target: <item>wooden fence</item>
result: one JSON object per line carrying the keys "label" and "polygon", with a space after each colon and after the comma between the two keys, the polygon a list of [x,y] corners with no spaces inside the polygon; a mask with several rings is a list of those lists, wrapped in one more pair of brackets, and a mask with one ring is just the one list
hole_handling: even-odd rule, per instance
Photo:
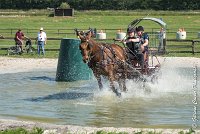
{"label": "wooden fence", "polygon": [[[198,46],[199,49],[196,49],[197,46],[196,46],[199,42],[200,44],[200,40],[183,40],[171,39],[167,39],[167,44],[170,42],[183,43],[183,42],[185,43],[189,43],[185,45],[180,44],[182,45],[179,44],[175,45],[166,45],[165,48],[165,49],[167,53],[169,52],[184,53],[190,53],[194,54],[196,53],[200,53],[200,47]],[[177,52],[177,47],[178,49],[181,48],[187,48],[187,51],[183,51],[179,50]],[[168,51],[168,49],[170,49],[171,47],[171,49],[176,48],[176,51]]]}
{"label": "wooden fence", "polygon": [[[164,49],[168,54],[168,52],[185,53],[194,53],[192,54],[199,53],[200,51],[200,43],[199,45],[200,40],[197,39],[197,31],[200,30],[200,29],[191,29],[191,31],[187,31],[187,33],[189,37],[188,38],[194,37],[194,39],[181,40],[171,39],[174,37],[175,39],[176,32],[169,29],[167,29],[167,37],[166,44]],[[71,35],[67,37],[76,37],[74,30],[75,29],[69,29],[65,28],[67,29],[45,29],[45,30],[48,34],[48,40],[57,40],[57,41],[62,39],[64,35]],[[158,38],[157,40],[158,36],[159,28],[154,28],[150,29],[144,29],[150,34],[150,43],[155,42],[156,45],[152,46],[154,47],[158,47],[159,43]],[[14,35],[17,30],[16,28],[12,28],[10,29],[0,29],[0,34],[1,34],[5,35],[5,39],[2,40],[12,40],[14,45],[14,39],[13,41]],[[102,29],[103,31],[107,33],[108,36],[106,40],[102,40],[105,41],[112,42],[113,38],[110,37],[114,37],[118,29],[114,29],[110,28],[111,29]],[[31,37],[33,37],[37,34],[38,30],[39,29],[23,29],[23,32]],[[0,49],[2,50],[6,49],[6,45],[4,44],[2,44],[6,41],[2,42],[0,38]],[[56,46],[55,50],[54,48],[48,49],[51,51],[58,51],[58,46]],[[125,32],[127,30],[125,29],[121,29]],[[35,38],[30,38],[33,40],[35,40]],[[56,37],[54,38],[49,38],[51,37]],[[155,38],[155,40],[154,42],[154,39],[151,38]],[[58,45],[60,44],[55,44]],[[185,50],[182,49],[184,48]],[[179,49],[180,47],[180,51]]]}

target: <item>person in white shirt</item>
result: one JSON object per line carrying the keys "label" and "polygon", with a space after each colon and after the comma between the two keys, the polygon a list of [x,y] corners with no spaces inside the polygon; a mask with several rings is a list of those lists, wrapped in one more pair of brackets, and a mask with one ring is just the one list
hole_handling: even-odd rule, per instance
{"label": "person in white shirt", "polygon": [[37,45],[38,52],[38,54],[39,56],[42,50],[42,54],[45,55],[44,45],[45,47],[47,40],[47,38],[46,33],[42,30],[44,30],[41,26],[39,33],[38,31],[37,40],[36,38],[38,46]]}

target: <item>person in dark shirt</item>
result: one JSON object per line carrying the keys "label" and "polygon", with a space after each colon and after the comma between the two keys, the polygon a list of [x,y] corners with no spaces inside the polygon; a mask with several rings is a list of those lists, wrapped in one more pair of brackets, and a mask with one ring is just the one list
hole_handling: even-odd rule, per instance
{"label": "person in dark shirt", "polygon": [[141,51],[143,54],[143,62],[144,62],[143,66],[146,67],[148,66],[148,51],[149,37],[147,33],[144,33],[144,28],[141,26],[140,26],[136,27],[136,29],[137,35],[140,41],[139,40],[140,43]]}
{"label": "person in dark shirt", "polygon": [[127,36],[128,36],[124,42],[124,43],[127,47],[127,52],[134,53],[135,53],[135,45],[138,41],[139,43],[139,38],[137,38],[135,32],[136,32],[134,28],[129,27],[127,30]]}
{"label": "person in dark shirt", "polygon": [[127,51],[129,58],[134,59],[135,56],[137,52],[137,48],[138,49],[136,45],[139,41],[139,38],[136,37],[135,32],[136,32],[134,28],[129,27],[127,30],[127,36],[128,36],[124,42],[125,46],[126,44],[127,50],[125,51]]}
{"label": "person in dark shirt", "polygon": [[29,37],[26,37],[23,33],[21,29],[20,29],[16,32],[15,37],[15,41],[17,46],[18,44],[21,50],[22,52],[23,50],[23,46],[22,48],[23,44],[23,41],[24,37],[27,38]]}
{"label": "person in dark shirt", "polygon": [[136,29],[138,37],[139,37],[140,42],[141,46],[141,50],[143,53],[148,52],[149,37],[147,33],[144,33],[144,28],[142,26],[138,26]]}

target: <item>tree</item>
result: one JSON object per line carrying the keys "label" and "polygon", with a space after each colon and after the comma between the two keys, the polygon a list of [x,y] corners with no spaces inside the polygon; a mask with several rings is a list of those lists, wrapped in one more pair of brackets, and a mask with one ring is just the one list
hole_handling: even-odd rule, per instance
{"label": "tree", "polygon": [[67,9],[71,7],[70,6],[67,2],[62,2],[59,8],[63,9]]}

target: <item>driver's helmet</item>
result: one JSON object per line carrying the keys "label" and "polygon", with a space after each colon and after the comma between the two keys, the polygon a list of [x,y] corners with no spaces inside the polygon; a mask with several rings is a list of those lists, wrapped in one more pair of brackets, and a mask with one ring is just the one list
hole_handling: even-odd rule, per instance
{"label": "driver's helmet", "polygon": [[128,27],[127,29],[127,33],[130,33],[135,32],[135,29],[131,27]]}
{"label": "driver's helmet", "polygon": [[136,27],[136,29],[137,33],[139,31],[144,31],[144,27],[143,26],[140,26]]}

